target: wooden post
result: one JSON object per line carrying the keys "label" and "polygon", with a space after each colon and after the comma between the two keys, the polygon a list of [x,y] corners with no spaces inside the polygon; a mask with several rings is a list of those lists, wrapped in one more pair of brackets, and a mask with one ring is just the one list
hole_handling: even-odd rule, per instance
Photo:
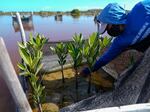
{"label": "wooden post", "polygon": [[26,46],[27,41],[26,40],[25,32],[22,24],[21,18],[19,13],[17,11],[16,15],[20,29],[21,37],[22,39],[22,43]]}
{"label": "wooden post", "polygon": [[[17,11],[16,15],[20,29],[20,31],[22,42],[25,46],[26,48],[27,46],[26,42],[27,44],[25,33],[21,19],[20,15]],[[27,78],[23,76],[19,77],[22,78],[20,80],[21,82],[25,93],[27,94],[28,86],[27,82]],[[25,63],[23,61],[22,59],[22,63]]]}
{"label": "wooden post", "polygon": [[2,75],[1,77],[3,78],[6,83],[13,98],[15,102],[17,107],[18,107],[19,112],[32,112],[31,108],[29,104],[25,94],[19,81],[16,73],[11,62],[10,58],[8,53],[4,42],[2,38],[0,38],[0,54],[1,52],[0,57],[0,69],[1,73],[0,75]]}

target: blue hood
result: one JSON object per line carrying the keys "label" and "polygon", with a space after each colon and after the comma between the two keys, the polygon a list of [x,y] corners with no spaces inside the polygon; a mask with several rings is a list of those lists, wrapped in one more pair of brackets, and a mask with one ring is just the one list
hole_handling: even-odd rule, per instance
{"label": "blue hood", "polygon": [[104,23],[109,24],[126,24],[126,20],[127,16],[126,11],[120,6],[116,3],[111,3],[107,5],[102,11],[102,13],[101,11],[97,17],[97,21],[98,20]]}

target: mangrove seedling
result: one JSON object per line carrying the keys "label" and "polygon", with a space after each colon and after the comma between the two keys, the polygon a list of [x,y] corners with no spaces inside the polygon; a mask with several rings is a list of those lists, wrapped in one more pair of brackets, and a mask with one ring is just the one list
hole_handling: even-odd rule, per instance
{"label": "mangrove seedling", "polygon": [[[41,53],[44,46],[48,41],[48,39],[46,39],[43,35],[37,34],[35,39],[34,37],[31,33],[29,36],[29,40],[27,44],[28,49],[29,49],[31,54],[33,57],[37,57],[37,54],[38,56],[40,51]],[[39,75],[39,80],[42,84],[42,74],[41,73],[37,74]],[[42,56],[40,60],[44,57]]]}
{"label": "mangrove seedling", "polygon": [[19,47],[19,53],[24,63],[19,63],[18,66],[22,71],[20,74],[20,75],[24,75],[24,76],[28,77],[31,88],[32,100],[33,98],[34,104],[37,108],[38,106],[39,112],[42,112],[42,108],[41,105],[45,98],[45,94],[44,89],[45,88],[41,83],[39,75],[41,70],[43,66],[41,62],[42,56],[43,58],[42,48],[46,42],[48,40],[44,38],[46,37],[42,37],[39,35],[37,35],[36,38],[33,38],[33,36],[30,36],[30,38],[27,44],[27,47],[25,47],[22,43],[18,43]]}
{"label": "mangrove seedling", "polygon": [[44,46],[48,41],[48,39],[47,39],[43,36],[42,36],[39,34],[36,35],[36,38],[33,38],[35,37],[31,34],[30,33],[28,44],[27,42],[28,46],[27,44],[28,49],[31,49],[29,50],[33,52],[31,52],[33,56],[36,56],[38,52],[38,51],[42,51],[42,50]]}
{"label": "mangrove seedling", "polygon": [[67,45],[62,43],[59,43],[55,46],[57,47],[50,47],[50,49],[56,53],[59,59],[58,62],[61,67],[62,77],[62,83],[65,83],[64,74],[63,69],[65,68],[63,67],[66,62],[67,53],[68,53]]}
{"label": "mangrove seedling", "polygon": [[75,71],[76,87],[75,85],[76,88],[76,92],[78,89],[78,67],[81,65],[83,56],[82,55],[84,41],[83,40],[82,34],[77,35],[76,33],[73,37],[73,42],[68,43],[68,51],[71,57],[72,57],[73,63],[73,67]]}
{"label": "mangrove seedling", "polygon": [[100,47],[100,42],[98,36],[97,38],[97,33],[92,33],[94,34],[90,35],[88,40],[85,44],[83,51],[83,54],[86,60],[86,62],[88,65],[90,72],[89,77],[88,88],[87,93],[90,94],[91,90],[91,74],[93,69],[93,65],[95,64],[97,56],[99,55]]}
{"label": "mangrove seedling", "polygon": [[84,47],[83,53],[87,63],[90,71],[89,80],[88,86],[88,90],[87,91],[89,95],[91,91],[91,74],[93,70],[93,67],[96,61],[98,56],[99,56],[101,51],[103,51],[106,47],[110,45],[112,38],[104,37],[103,39],[99,39],[97,35],[97,33],[94,33],[91,35],[90,36]]}

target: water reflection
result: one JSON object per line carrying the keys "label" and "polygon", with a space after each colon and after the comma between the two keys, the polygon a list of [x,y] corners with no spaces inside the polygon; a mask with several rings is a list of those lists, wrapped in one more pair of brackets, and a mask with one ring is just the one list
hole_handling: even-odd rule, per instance
{"label": "water reflection", "polygon": [[71,15],[73,19],[79,19],[80,17],[80,15]]}
{"label": "water reflection", "polygon": [[63,17],[60,13],[59,15],[55,15],[54,19],[56,20],[54,21],[58,21],[62,22],[63,21]]}
{"label": "water reflection", "polygon": [[96,25],[95,25],[93,20],[93,16],[81,16],[77,19],[76,19],[71,16],[67,15],[63,15],[62,20],[63,21],[57,21],[55,20],[55,16],[51,16],[44,18],[40,17],[42,16],[33,16],[33,20],[34,28],[35,32],[32,33],[38,33],[42,34],[46,37],[50,39],[48,40],[52,42],[60,41],[64,41],[71,40],[74,33],[82,33],[85,38],[91,34],[93,32],[97,31],[96,29]]}
{"label": "water reflection", "polygon": [[[33,15],[27,16],[23,16],[25,15],[21,16],[21,18],[24,30],[27,31],[34,31],[33,21],[32,16]],[[16,16],[12,16],[12,21],[13,27],[15,32],[19,32],[20,30],[20,29],[17,18]]]}

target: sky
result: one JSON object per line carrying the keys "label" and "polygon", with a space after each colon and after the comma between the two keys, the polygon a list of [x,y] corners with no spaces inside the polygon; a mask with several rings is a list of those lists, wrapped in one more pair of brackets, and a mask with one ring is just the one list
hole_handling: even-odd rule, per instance
{"label": "sky", "polygon": [[120,4],[123,8],[125,4],[125,9],[129,9],[128,10],[132,9],[133,6],[141,0],[0,0],[0,11],[71,11],[73,9],[85,10],[90,9],[102,9],[109,3],[113,3],[115,2],[119,4]]}

